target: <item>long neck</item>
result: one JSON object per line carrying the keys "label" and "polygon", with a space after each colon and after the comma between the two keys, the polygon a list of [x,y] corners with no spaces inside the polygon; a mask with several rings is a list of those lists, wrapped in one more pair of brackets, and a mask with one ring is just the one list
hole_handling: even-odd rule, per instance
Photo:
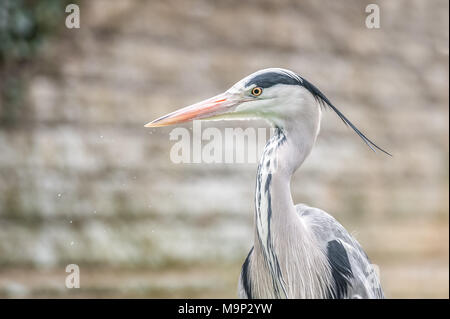
{"label": "long neck", "polygon": [[287,244],[292,237],[290,233],[298,234],[298,225],[295,207],[292,200],[290,188],[290,181],[293,174],[302,163],[311,151],[318,132],[318,128],[304,128],[294,125],[295,129],[288,130],[276,128],[274,136],[267,143],[258,167],[255,197],[255,252],[270,274],[272,282],[274,297],[281,298],[286,298],[288,293],[280,264],[280,257],[275,246],[281,244]]}

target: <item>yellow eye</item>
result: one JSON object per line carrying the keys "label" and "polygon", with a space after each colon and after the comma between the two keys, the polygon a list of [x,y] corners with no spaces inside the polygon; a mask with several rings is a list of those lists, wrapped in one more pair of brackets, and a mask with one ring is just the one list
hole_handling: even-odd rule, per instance
{"label": "yellow eye", "polygon": [[256,87],[252,89],[251,94],[254,96],[258,96],[262,94],[262,88],[258,87]]}

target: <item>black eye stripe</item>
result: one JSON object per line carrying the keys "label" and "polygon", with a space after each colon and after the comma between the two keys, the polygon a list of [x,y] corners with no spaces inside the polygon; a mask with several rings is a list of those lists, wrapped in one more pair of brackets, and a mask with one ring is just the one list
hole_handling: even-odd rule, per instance
{"label": "black eye stripe", "polygon": [[258,75],[254,77],[247,82],[245,86],[248,87],[252,85],[256,85],[258,87],[264,88],[268,88],[277,84],[298,85],[303,84],[298,80],[286,74],[275,72],[267,72]]}

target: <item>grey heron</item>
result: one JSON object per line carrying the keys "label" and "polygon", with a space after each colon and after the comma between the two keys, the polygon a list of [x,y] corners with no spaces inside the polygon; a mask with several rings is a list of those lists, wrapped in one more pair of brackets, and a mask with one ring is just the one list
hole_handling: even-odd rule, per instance
{"label": "grey heron", "polygon": [[330,101],[324,94],[304,78],[289,70],[278,68],[271,68],[258,71],[242,79],[225,92],[206,100],[181,109],[161,117],[145,125],[147,127],[160,127],[200,119],[206,120],[258,118],[268,120],[275,128],[275,132],[267,143],[257,169],[255,198],[254,231],[254,244],[243,264],[239,280],[238,295],[242,298],[384,298],[378,275],[360,245],[335,218],[320,209],[309,207],[303,204],[294,205],[291,195],[290,186],[291,177],[304,161],[311,151],[319,133],[322,108],[330,107],[346,125],[350,126],[374,152],[377,149],[390,155],[371,141],[348,120]]}

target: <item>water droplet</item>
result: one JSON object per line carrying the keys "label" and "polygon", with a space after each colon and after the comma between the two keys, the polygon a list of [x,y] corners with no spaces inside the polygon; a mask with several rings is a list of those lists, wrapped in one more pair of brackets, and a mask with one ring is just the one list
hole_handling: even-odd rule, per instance
{"label": "water droplet", "polygon": [[73,246],[74,245],[74,241],[71,241],[70,245]]}
{"label": "water droplet", "polygon": [[59,192],[57,196],[60,197],[63,195],[60,193]]}
{"label": "water droplet", "polygon": [[71,225],[72,224],[72,220],[70,220]]}

